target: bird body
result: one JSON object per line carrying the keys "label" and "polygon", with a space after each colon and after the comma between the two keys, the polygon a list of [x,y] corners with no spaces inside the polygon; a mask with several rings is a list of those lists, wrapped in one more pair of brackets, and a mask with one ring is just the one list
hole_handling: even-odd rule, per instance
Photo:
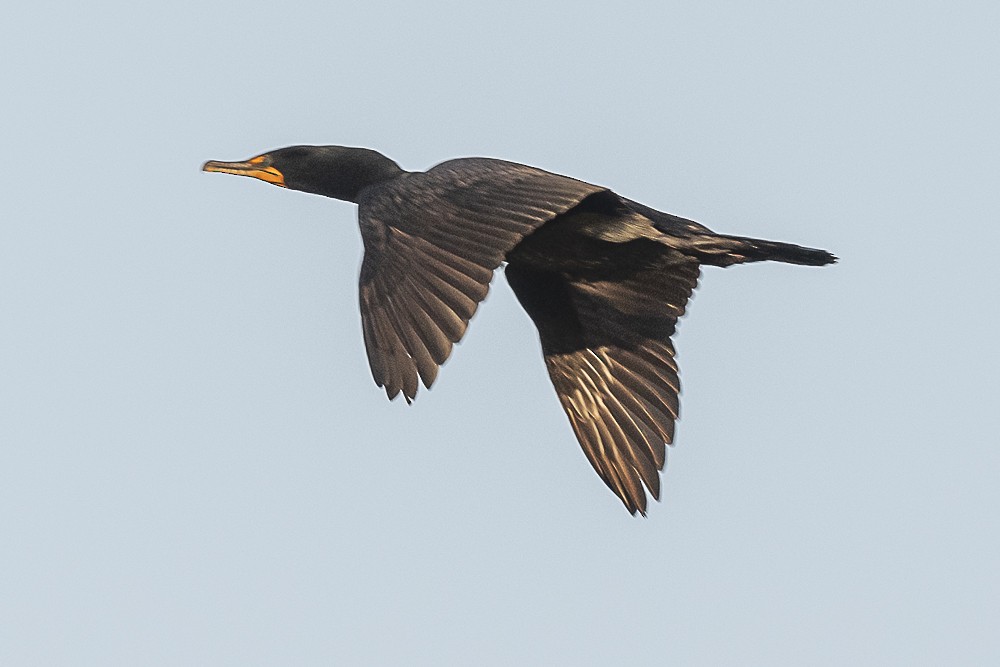
{"label": "bird body", "polygon": [[820,266],[837,260],[828,252],[789,244],[716,234],[698,223],[644,206],[602,187],[521,164],[488,158],[463,158],[444,162],[424,172],[407,172],[376,151],[334,146],[298,146],[272,151],[243,162],[207,162],[204,170],[252,176],[274,184],[357,203],[365,254],[360,273],[360,300],[364,338],[373,377],[391,399],[402,393],[409,403],[416,395],[419,383],[429,388],[487,292],[495,270],[505,263],[508,282],[537,327],[549,375],[583,450],[597,472],[633,514],[647,511],[646,489],[658,499],[666,444],[672,443],[680,388],[671,335],[696,285],[702,264],[720,266],[766,260]]}

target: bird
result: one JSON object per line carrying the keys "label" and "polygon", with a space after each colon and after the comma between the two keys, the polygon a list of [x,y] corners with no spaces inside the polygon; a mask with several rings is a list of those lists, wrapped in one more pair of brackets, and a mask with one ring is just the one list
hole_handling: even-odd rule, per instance
{"label": "bird", "polygon": [[339,146],[298,145],[272,150],[240,162],[207,161],[202,170],[252,177],[274,185],[356,204],[364,251],[359,280],[362,331],[372,376],[390,400],[402,394],[408,403],[415,398],[420,384],[429,389],[487,293],[494,274],[501,266],[516,297],[537,328],[545,364],[562,407],[591,466],[632,515],[647,513],[647,496],[660,500],[660,477],[679,414],[680,385],[672,335],[698,282],[701,267],[772,261],[819,267],[838,261],[830,252],[786,243],[719,234],[694,221],[660,211],[624,197],[607,188],[515,162],[479,157],[451,159],[424,171],[407,171],[375,149]]}

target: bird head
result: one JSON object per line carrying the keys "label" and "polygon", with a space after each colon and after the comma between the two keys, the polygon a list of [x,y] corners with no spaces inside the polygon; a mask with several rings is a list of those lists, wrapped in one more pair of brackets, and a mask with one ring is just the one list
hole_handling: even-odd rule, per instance
{"label": "bird head", "polygon": [[364,188],[400,175],[404,172],[396,163],[378,152],[369,149],[338,146],[306,146],[302,145],[277,149],[240,162],[209,161],[204,164],[203,171],[226,173],[253,177],[275,185],[352,202],[356,202],[360,193]]}

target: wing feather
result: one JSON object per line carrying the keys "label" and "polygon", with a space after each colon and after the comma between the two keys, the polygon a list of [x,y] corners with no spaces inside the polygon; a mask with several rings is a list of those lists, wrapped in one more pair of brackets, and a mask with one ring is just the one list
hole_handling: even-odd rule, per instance
{"label": "wing feather", "polygon": [[487,293],[494,271],[526,234],[606,189],[523,165],[497,160],[476,158],[450,161],[422,173],[409,173],[365,191],[359,198],[359,221],[365,245],[359,288],[364,337],[373,377],[391,399],[402,392],[409,402],[415,397],[419,381],[429,388],[437,376],[437,366],[445,362]]}
{"label": "wing feather", "polygon": [[647,506],[646,489],[655,500],[660,498],[660,473],[666,461],[666,446],[673,441],[675,421],[678,417],[680,385],[671,337],[699,276],[697,263],[665,248],[662,257],[614,277],[541,271],[510,263],[506,271],[509,283],[538,328],[549,376],[586,456],[602,480],[616,493],[631,513],[645,513]]}

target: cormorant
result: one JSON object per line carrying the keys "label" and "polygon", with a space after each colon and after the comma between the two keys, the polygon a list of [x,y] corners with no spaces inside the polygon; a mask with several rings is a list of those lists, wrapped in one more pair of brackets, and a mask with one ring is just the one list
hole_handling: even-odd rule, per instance
{"label": "cormorant", "polygon": [[365,342],[372,375],[391,399],[402,393],[409,403],[416,395],[419,381],[429,388],[487,292],[495,269],[506,263],[505,274],[519,301],[537,326],[545,361],[556,391],[584,452],[598,474],[632,514],[646,512],[646,489],[658,500],[666,444],[672,443],[678,411],[679,380],[671,337],[698,280],[701,265],[722,266],[768,260],[814,266],[836,262],[836,257],[825,251],[790,244],[717,234],[699,223],[653,209],[620,196],[606,188],[520,164],[497,159],[468,158],[446,161],[424,172],[408,172],[375,150],[336,146],[294,146],[266,152],[243,162],[207,161],[203,170],[249,176],[280,186],[356,203],[365,251],[360,273],[360,304]]}

